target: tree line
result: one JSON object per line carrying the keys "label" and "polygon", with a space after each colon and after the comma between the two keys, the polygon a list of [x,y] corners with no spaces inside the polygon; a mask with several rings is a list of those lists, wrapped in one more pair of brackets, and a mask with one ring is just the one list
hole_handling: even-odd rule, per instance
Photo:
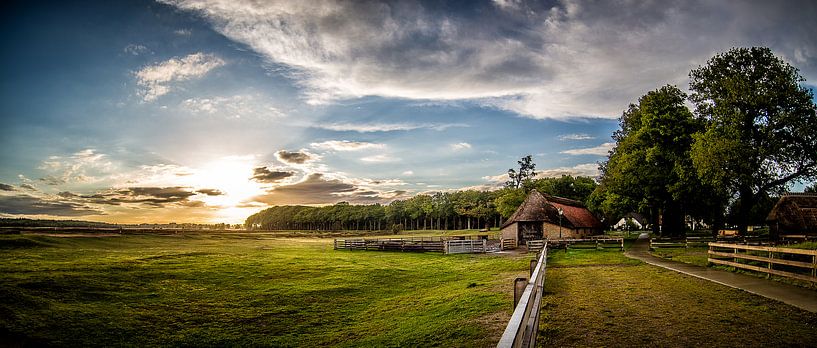
{"label": "tree line", "polygon": [[566,175],[558,178],[527,179],[520,187],[507,187],[494,191],[465,190],[452,192],[438,192],[431,194],[420,194],[408,199],[394,201],[389,204],[354,205],[344,202],[320,207],[291,205],[271,207],[248,217],[245,222],[245,227],[249,229],[278,230],[413,230],[430,229],[443,230],[476,229],[500,227],[504,220],[508,218],[524,200],[528,190],[536,187],[540,192],[585,201],[597,186],[593,178],[587,177],[575,177]]}
{"label": "tree line", "polygon": [[664,234],[679,235],[684,233],[686,215],[703,220],[718,230],[728,222],[734,223],[742,234],[747,231],[747,225],[763,223],[777,196],[787,191],[792,183],[813,181],[817,176],[817,114],[812,90],[800,84],[805,81],[796,69],[764,47],[736,48],[711,58],[706,64],[690,71],[689,96],[675,86],[666,85],[646,94],[624,111],[620,119],[620,128],[613,136],[615,146],[600,167],[601,182],[588,200],[590,207],[605,216],[620,216],[629,211],[639,211],[650,217],[654,230],[662,226]]}

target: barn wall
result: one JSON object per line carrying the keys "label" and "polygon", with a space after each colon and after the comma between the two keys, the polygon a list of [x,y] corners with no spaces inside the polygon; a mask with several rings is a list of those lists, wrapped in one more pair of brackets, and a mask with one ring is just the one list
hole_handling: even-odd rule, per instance
{"label": "barn wall", "polygon": [[[543,228],[544,234],[547,239],[559,239],[560,234],[559,230],[559,225],[546,222],[543,222]],[[563,239],[568,238],[582,238],[582,234],[575,230],[567,227],[561,226],[561,235]]]}
{"label": "barn wall", "polygon": [[518,223],[515,222],[501,229],[501,238],[504,239],[514,239],[518,244]]}

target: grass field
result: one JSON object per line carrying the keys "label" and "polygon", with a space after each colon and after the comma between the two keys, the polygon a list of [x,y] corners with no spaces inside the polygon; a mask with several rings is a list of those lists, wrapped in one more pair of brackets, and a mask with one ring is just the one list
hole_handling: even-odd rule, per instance
{"label": "grass field", "polygon": [[490,346],[496,343],[511,313],[512,279],[525,273],[530,256],[452,255],[413,253],[332,251],[331,239],[278,238],[249,235],[196,234],[173,236],[130,236],[99,238],[61,238],[42,236],[0,236],[0,346],[21,344],[73,346],[328,346],[429,346]]}
{"label": "grass field", "polygon": [[784,304],[713,283],[641,263],[627,258],[617,251],[597,251],[571,250],[566,252],[553,252],[549,260],[540,330],[540,346],[566,346],[589,347],[598,346],[747,347],[817,346],[817,315]]}

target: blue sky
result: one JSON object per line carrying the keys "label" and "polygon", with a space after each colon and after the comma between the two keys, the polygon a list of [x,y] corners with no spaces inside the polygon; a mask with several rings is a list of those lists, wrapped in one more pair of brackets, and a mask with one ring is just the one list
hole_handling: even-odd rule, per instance
{"label": "blue sky", "polygon": [[687,89],[689,70],[733,46],[765,45],[800,69],[810,84],[817,79],[816,5],[809,2],[657,2],[621,3],[488,1],[484,2],[277,2],[173,0],[158,2],[143,1],[25,2],[4,5],[2,25],[0,164],[0,213],[6,216],[69,218],[122,222],[240,222],[248,215],[272,204],[324,204],[342,201],[357,203],[385,202],[423,192],[464,188],[491,189],[503,181],[502,175],[523,155],[532,154],[542,175],[597,175],[596,163],[604,159],[621,111],[648,91],[669,83]]}

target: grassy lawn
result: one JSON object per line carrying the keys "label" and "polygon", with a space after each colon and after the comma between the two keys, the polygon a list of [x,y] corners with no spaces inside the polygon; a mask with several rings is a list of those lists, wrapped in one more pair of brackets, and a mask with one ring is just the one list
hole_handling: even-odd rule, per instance
{"label": "grassy lawn", "polygon": [[708,264],[708,247],[691,247],[689,248],[659,248],[652,252],[653,255],[675,261],[706,267]]}
{"label": "grassy lawn", "polygon": [[283,238],[242,234],[196,234],[173,236],[130,236],[98,238],[62,238],[39,236],[0,236],[0,346],[23,343],[68,346],[256,346],[260,345],[281,346],[493,346],[498,339],[511,313],[512,279],[525,273],[530,256],[452,255],[413,253],[332,251],[331,239]]}
{"label": "grassy lawn", "polygon": [[774,301],[716,284],[631,260],[616,251],[571,250],[567,253],[555,252],[551,254],[545,284],[545,294],[540,325],[539,346],[609,346],[732,347],[813,346],[817,345],[817,315]]}

